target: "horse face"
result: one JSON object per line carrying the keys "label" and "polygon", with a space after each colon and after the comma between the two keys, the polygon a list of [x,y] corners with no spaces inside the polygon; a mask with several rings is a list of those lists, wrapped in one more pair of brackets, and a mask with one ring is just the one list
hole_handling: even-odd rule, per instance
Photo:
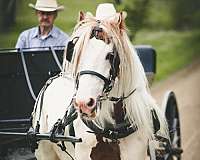
{"label": "horse face", "polygon": [[93,118],[96,116],[98,103],[98,97],[101,96],[109,82],[108,82],[110,78],[111,64],[110,62],[111,58],[110,58],[113,53],[113,48],[114,48],[112,43],[106,43],[102,40],[97,39],[94,37],[89,40],[89,41],[87,46],[85,50],[82,54],[80,58],[79,69],[78,68],[79,75],[77,78],[77,91],[75,99],[75,107],[79,110],[83,117],[84,116],[85,116],[89,118]]}

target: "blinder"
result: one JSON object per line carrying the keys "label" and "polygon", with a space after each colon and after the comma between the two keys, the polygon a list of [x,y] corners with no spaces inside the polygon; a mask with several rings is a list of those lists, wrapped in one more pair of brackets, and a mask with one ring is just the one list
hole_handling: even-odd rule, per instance
{"label": "blinder", "polygon": [[67,51],[66,58],[69,62],[70,62],[72,58],[74,50],[74,48],[76,44],[77,40],[78,42],[79,37],[75,37],[70,41],[69,41],[67,45],[67,49],[66,53]]}

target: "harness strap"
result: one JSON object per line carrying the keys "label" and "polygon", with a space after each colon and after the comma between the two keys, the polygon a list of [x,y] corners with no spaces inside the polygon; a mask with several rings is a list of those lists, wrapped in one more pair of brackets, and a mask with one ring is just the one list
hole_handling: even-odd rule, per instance
{"label": "harness strap", "polygon": [[123,100],[121,99],[115,103],[113,103],[114,113],[114,119],[117,125],[118,124],[122,124],[123,123],[125,119],[124,120],[125,116],[125,107],[123,110]]}
{"label": "harness strap", "polygon": [[94,122],[90,120],[82,119],[82,120],[88,128],[89,128],[93,131],[86,131],[90,133],[98,134],[102,135],[102,136],[112,140],[115,140],[126,137],[131,134],[137,131],[137,127],[127,123],[120,124],[118,128],[110,129],[106,129],[102,128],[99,126]]}
{"label": "harness strap", "polygon": [[72,156],[67,150],[66,145],[65,147],[64,141],[61,141],[61,144],[57,144],[58,147],[60,147],[60,149],[66,153],[72,160],[75,160]]}
{"label": "harness strap", "polygon": [[86,74],[91,75],[93,75],[99,78],[104,81],[104,86],[103,90],[105,94],[106,93],[108,92],[112,89],[113,83],[113,81],[109,78],[107,78],[101,74],[95,71],[89,70],[83,70],[85,71],[81,71],[77,74],[76,81],[76,88],[78,88],[79,82],[79,76]]}
{"label": "harness strap", "polygon": [[[137,131],[137,126],[134,126],[129,123],[124,123],[120,121],[122,120],[120,117],[119,121],[117,119],[116,122],[121,122],[116,125],[119,127],[115,128],[110,129],[108,128],[106,129],[102,128],[95,123],[94,121],[85,119],[82,118],[82,120],[86,126],[92,130],[87,132],[92,133],[103,135],[101,136],[108,138],[112,140],[114,140],[118,139],[123,138]],[[154,135],[160,128],[160,123],[156,113],[155,110],[152,110],[153,121],[154,131]]]}
{"label": "harness strap", "polygon": [[107,85],[110,83],[110,80],[106,78],[106,77],[99,73],[94,71],[88,70],[83,70],[85,71],[80,71],[79,76],[86,74],[93,75],[103,80],[106,86]]}
{"label": "harness strap", "polygon": [[23,50],[21,47],[19,50],[20,52],[22,63],[25,75],[27,84],[30,92],[33,99],[36,100],[36,97],[32,87],[28,72],[27,67],[25,60],[24,53],[23,54]]}
{"label": "harness strap", "polygon": [[[133,94],[136,90],[136,88],[132,90],[127,96],[117,97],[112,97],[108,96],[107,98],[111,101],[115,101],[116,102],[122,100],[122,101],[126,99]],[[104,100],[104,99],[103,98],[103,100]]]}
{"label": "harness strap", "polygon": [[159,129],[160,131],[160,122],[157,114],[155,110],[156,109],[151,109],[152,118],[153,122],[154,130],[154,134],[156,134]]}
{"label": "harness strap", "polygon": [[34,110],[34,112],[36,112],[39,100],[40,99],[41,99],[40,102],[39,106],[40,105],[39,115],[38,122],[39,123],[41,117],[43,102],[44,94],[49,85],[53,82],[53,80],[60,76],[60,74],[59,74],[55,76],[50,78],[49,79],[45,84],[41,90],[36,100],[35,106],[36,106]]}

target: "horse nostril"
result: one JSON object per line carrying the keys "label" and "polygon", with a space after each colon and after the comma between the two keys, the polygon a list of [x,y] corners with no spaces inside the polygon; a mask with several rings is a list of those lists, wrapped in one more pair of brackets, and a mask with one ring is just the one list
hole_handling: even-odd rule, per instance
{"label": "horse nostril", "polygon": [[95,100],[93,98],[89,98],[89,101],[86,103],[88,107],[92,107],[95,103]]}

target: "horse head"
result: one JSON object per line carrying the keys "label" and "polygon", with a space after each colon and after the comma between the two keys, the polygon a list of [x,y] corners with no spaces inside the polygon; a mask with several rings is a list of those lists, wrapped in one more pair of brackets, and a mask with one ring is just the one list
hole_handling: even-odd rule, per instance
{"label": "horse head", "polygon": [[[111,11],[108,17],[106,13],[99,12],[97,7],[96,17],[91,15],[93,14],[80,12],[79,21],[75,27],[71,37],[73,45],[73,54],[68,71],[70,71],[74,77],[76,86],[75,92],[73,100],[74,107],[78,110],[83,121],[92,121],[102,128],[116,129],[120,125],[144,131],[144,135],[151,139],[153,134],[152,123],[152,115],[151,110],[154,109],[159,110],[149,91],[148,82],[142,65],[136,51],[128,37],[125,26],[125,20],[126,14],[123,12],[116,12],[114,8],[112,13]],[[158,114],[160,120],[163,120],[161,128],[166,132],[166,126],[163,118],[161,114]]]}
{"label": "horse head", "polygon": [[74,37],[78,38],[74,47],[74,53],[72,61],[73,65],[73,72],[76,78],[76,94],[74,100],[74,106],[80,111],[81,115],[87,117],[94,118],[97,114],[98,109],[100,109],[100,99],[109,93],[112,89],[115,83],[116,78],[119,76],[120,68],[120,59],[116,45],[114,34],[120,34],[121,32],[123,20],[123,13],[117,13],[111,17],[107,19],[101,20],[97,19],[89,14],[85,14],[81,12],[79,20],[80,21],[75,29],[74,33]]}

